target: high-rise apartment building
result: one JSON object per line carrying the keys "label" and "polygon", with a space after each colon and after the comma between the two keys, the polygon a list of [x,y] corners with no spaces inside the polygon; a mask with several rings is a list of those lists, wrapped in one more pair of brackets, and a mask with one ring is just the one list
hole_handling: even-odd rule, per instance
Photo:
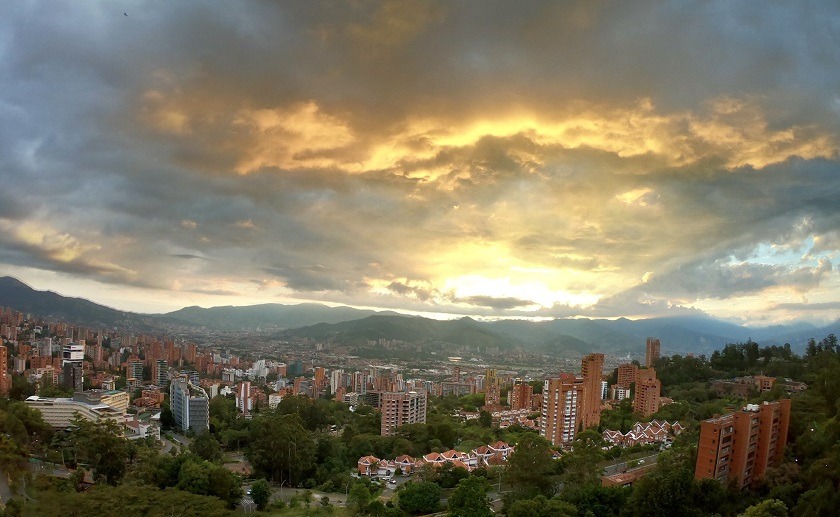
{"label": "high-rise apartment building", "polygon": [[353,391],[357,393],[364,394],[367,392],[367,376],[365,372],[356,371],[353,375]]}
{"label": "high-rise apartment building", "polygon": [[235,402],[240,413],[247,415],[253,408],[252,387],[250,381],[243,381],[236,387]]}
{"label": "high-rise apartment building", "polygon": [[516,379],[513,384],[509,393],[509,403],[512,410],[531,409],[531,399],[533,395],[533,388],[527,381],[520,379]]}
{"label": "high-rise apartment building", "polygon": [[768,467],[778,466],[781,462],[787,438],[789,424],[791,403],[790,398],[773,402],[765,402],[760,405],[748,405],[738,412],[707,420],[702,421],[695,472],[695,479],[716,479],[722,482],[734,481],[737,487],[744,488],[763,476]]}
{"label": "high-rise apartment building", "polygon": [[656,378],[656,371],[652,368],[642,369],[637,372],[637,377],[633,404],[635,412],[641,413],[645,418],[657,412],[659,409],[661,389],[661,381]]}
{"label": "high-rise apartment building", "polygon": [[403,425],[417,423],[426,423],[427,395],[425,391],[412,391],[408,392],[386,392],[380,394],[381,414],[381,436],[392,436],[399,427]]}
{"label": "high-rise apartment building", "polygon": [[314,382],[315,390],[319,390],[323,389],[326,385],[326,370],[322,367],[316,367],[314,371]]}
{"label": "high-rise apartment building", "polygon": [[647,368],[651,368],[655,366],[655,362],[659,359],[660,355],[660,342],[658,338],[648,337],[646,343],[646,362],[645,364]]}
{"label": "high-rise apartment building", "polygon": [[598,353],[593,353],[585,356],[582,361],[581,374],[583,381],[582,421],[585,428],[593,427],[598,425],[600,421],[601,407],[601,384],[603,373],[604,354]]}
{"label": "high-rise apartment building", "polygon": [[582,417],[583,408],[584,388],[583,381],[568,373],[561,373],[559,378],[548,379],[544,381],[540,428],[540,434],[556,446],[571,444],[575,437]]}
{"label": "high-rise apartment building", "polygon": [[169,380],[169,366],[167,360],[163,359],[156,359],[153,364],[153,382],[155,385],[163,387]]}
{"label": "high-rise apartment building", "polygon": [[6,347],[0,344],[0,395],[7,396],[11,387],[11,378],[8,372],[8,352]]}
{"label": "high-rise apartment building", "polygon": [[82,365],[72,362],[67,362],[62,365],[61,375],[62,381],[62,386],[66,389],[75,392],[84,390],[83,369]]}
{"label": "high-rise apartment building", "polygon": [[176,426],[183,431],[190,429],[197,433],[209,429],[209,399],[205,391],[199,387],[192,384],[184,377],[178,377],[170,383],[170,404]]}
{"label": "high-rise apartment building", "polygon": [[636,382],[636,377],[638,369],[638,365],[631,363],[626,363],[618,366],[617,381],[615,385],[624,388],[630,388],[632,384]]}
{"label": "high-rise apartment building", "polygon": [[126,371],[126,375],[128,379],[135,379],[138,381],[143,381],[143,362],[139,359],[131,359],[127,362]]}
{"label": "high-rise apartment building", "polygon": [[85,345],[80,343],[68,343],[63,346],[62,353],[62,383],[65,388],[74,391],[83,391],[83,364],[85,349]]}
{"label": "high-rise apartment building", "polygon": [[186,346],[186,350],[184,356],[185,359],[188,363],[193,364],[195,363],[197,354],[197,345],[191,343]]}
{"label": "high-rise apartment building", "polygon": [[338,389],[346,387],[345,376],[343,369],[336,369],[331,372],[330,377],[330,393],[334,395]]}
{"label": "high-rise apartment building", "polygon": [[486,369],[485,372],[484,386],[485,400],[485,406],[496,407],[500,405],[500,384],[496,369]]}

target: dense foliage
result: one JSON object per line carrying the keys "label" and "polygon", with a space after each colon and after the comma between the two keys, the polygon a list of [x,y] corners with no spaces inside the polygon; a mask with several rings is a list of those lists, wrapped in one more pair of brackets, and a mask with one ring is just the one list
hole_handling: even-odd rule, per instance
{"label": "dense foliage", "polygon": [[[729,345],[708,357],[663,357],[655,364],[665,395],[676,400],[649,418],[680,420],[687,428],[666,452],[655,446],[607,448],[600,433],[605,429],[627,430],[640,419],[627,400],[603,413],[600,428],[580,432],[572,448],[554,459],[555,450],[532,430],[515,426],[503,430],[489,426],[487,415],[466,422],[455,416],[458,410],[477,410],[483,403],[483,396],[431,398],[426,423],[403,426],[394,437],[379,436],[380,416],[375,410],[362,404],[352,413],[343,403],[288,396],[273,411],[261,407],[251,419],[240,418],[231,398],[215,397],[210,404],[211,430],[193,437],[188,450],[162,455],[151,443],[123,441],[116,425],[77,420],[69,431],[55,432],[24,402],[0,400],[0,468],[13,480],[27,480],[28,458],[35,455],[78,470],[65,480],[31,482],[32,500],[13,499],[7,508],[14,514],[225,515],[243,499],[242,479],[221,464],[232,452],[246,457],[256,472],[251,495],[258,507],[284,515],[335,513],[329,498],[317,504],[307,491],[291,499],[294,508],[279,509],[282,503],[270,500],[271,484],[347,494],[347,513],[371,515],[420,515],[444,508],[452,515],[490,515],[491,501],[510,517],[526,516],[787,515],[800,516],[837,514],[840,504],[840,350],[835,336],[811,342],[801,357],[786,346],[761,347],[753,342]],[[750,489],[739,491],[715,482],[693,479],[699,421],[746,404],[785,397],[783,386],[745,399],[716,396],[708,381],[760,373],[806,382],[810,389],[794,394],[788,447],[783,463]],[[517,446],[506,467],[480,468],[471,473],[451,465],[417,472],[395,492],[383,491],[381,484],[349,475],[359,457],[371,454],[384,459],[456,448],[465,451],[501,439]],[[615,462],[633,464],[637,458],[659,454],[657,463],[632,488],[601,487],[602,467]],[[90,471],[99,485],[81,494],[85,471]],[[16,394],[26,393],[19,385]]]}

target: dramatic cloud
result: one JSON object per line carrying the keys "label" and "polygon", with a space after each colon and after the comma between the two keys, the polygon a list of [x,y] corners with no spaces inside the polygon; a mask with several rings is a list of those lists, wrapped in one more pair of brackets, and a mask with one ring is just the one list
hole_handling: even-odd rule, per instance
{"label": "dramatic cloud", "polygon": [[497,317],[644,316],[701,310],[724,317],[770,321],[796,318],[837,319],[840,206],[840,52],[831,20],[840,18],[840,8],[832,2],[810,4],[725,2],[618,4],[595,2],[348,2],[261,3],[233,11],[189,0],[164,5],[31,2],[10,4],[0,22],[0,269],[35,285],[143,310],[164,310],[184,305],[310,300],[429,313]]}

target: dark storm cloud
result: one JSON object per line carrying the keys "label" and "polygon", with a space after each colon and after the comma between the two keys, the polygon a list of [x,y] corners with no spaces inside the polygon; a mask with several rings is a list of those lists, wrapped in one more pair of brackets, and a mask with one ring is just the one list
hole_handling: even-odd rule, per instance
{"label": "dark storm cloud", "polygon": [[474,296],[462,298],[455,298],[453,301],[481,307],[488,307],[492,309],[514,309],[520,307],[525,307],[537,305],[532,301],[509,297]]}
{"label": "dark storm cloud", "polygon": [[[0,22],[0,261],[108,282],[231,295],[242,290],[217,286],[215,281],[284,288],[286,293],[318,293],[358,304],[461,311],[464,305],[489,314],[518,314],[535,304],[519,292],[459,296],[442,284],[465,276],[507,277],[525,270],[557,292],[603,295],[595,308],[559,303],[530,314],[572,315],[595,311],[611,316],[636,305],[648,311],[667,310],[703,297],[725,298],[785,287],[797,295],[833,285],[840,223],[837,141],[840,133],[840,53],[834,24],[840,12],[832,1],[809,4],[726,2],[611,4],[600,2],[352,2],[258,3],[234,11],[203,3],[137,4],[13,3]],[[760,245],[811,250],[808,258],[780,265],[752,256]]]}
{"label": "dark storm cloud", "polygon": [[648,281],[633,289],[637,293],[645,293],[650,295],[669,297],[675,300],[692,300],[700,298],[716,298],[723,299],[738,295],[757,293],[769,287],[786,286],[800,292],[806,292],[819,286],[820,282],[832,271],[831,261],[823,260],[815,267],[801,267],[793,269],[788,266],[743,263],[739,264],[704,263],[682,266],[664,275],[653,275]]}
{"label": "dark storm cloud", "polygon": [[196,255],[188,254],[171,254],[169,255],[176,258],[187,259],[191,259],[208,260],[207,258]]}
{"label": "dark storm cloud", "polygon": [[773,305],[770,310],[781,310],[806,311],[835,311],[840,310],[840,301],[833,302],[801,303],[785,303]]}

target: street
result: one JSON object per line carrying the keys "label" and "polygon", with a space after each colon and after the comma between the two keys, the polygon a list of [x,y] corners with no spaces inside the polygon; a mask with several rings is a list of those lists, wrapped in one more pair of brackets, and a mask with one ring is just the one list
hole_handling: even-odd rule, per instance
{"label": "street", "polygon": [[654,453],[654,454],[641,458],[633,460],[624,461],[604,467],[604,475],[608,476],[611,475],[624,472],[628,470],[627,464],[631,461],[636,461],[639,467],[650,464],[655,464],[658,459],[658,453]]}

